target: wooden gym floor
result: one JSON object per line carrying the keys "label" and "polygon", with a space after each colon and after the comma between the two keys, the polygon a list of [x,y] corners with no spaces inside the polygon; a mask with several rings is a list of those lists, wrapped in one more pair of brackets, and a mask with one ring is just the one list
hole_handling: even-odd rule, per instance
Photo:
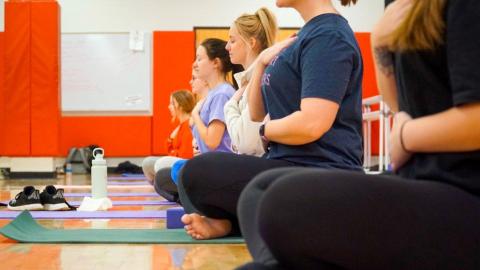
{"label": "wooden gym floor", "polygon": [[[161,270],[185,269],[216,270],[232,269],[251,260],[245,245],[241,244],[192,245],[112,244],[21,244],[0,236],[0,269],[13,269],[17,270],[26,269],[95,269],[136,270],[150,269]],[[82,220],[57,220],[39,220],[39,223],[49,228],[65,228],[69,229],[82,228],[101,228],[124,229],[130,228],[149,229],[160,229],[165,228],[165,220],[143,219]],[[45,185],[89,185],[89,175],[74,175],[70,180],[63,177],[56,179],[0,180],[0,200],[5,201],[11,199],[27,185],[33,185],[42,192]],[[110,210],[165,210],[167,206],[117,206]],[[133,187],[128,187],[121,190],[111,190],[118,192],[153,192],[153,189],[140,189]],[[89,190],[81,189],[66,189],[65,192],[89,192]],[[0,220],[0,227],[6,225],[10,220]]]}

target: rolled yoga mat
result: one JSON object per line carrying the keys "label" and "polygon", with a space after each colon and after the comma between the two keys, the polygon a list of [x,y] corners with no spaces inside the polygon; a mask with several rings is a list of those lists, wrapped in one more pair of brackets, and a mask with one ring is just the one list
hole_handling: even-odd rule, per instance
{"label": "rolled yoga mat", "polygon": [[181,229],[168,230],[154,229],[53,229],[48,229],[38,224],[32,217],[28,211],[24,211],[14,220],[2,228],[0,228],[0,233],[6,237],[20,242],[29,243],[148,243],[171,244],[233,244],[244,243],[244,239],[237,237],[230,237],[207,240],[194,240]]}
{"label": "rolled yoga mat", "polygon": [[[161,219],[166,218],[166,211],[160,210],[153,210],[151,211],[97,211],[93,212],[79,211],[34,211],[30,212],[33,218],[40,219],[156,219]],[[20,215],[20,211],[0,211],[0,219],[13,219]]]}
{"label": "rolled yoga mat", "polygon": [[[160,195],[156,193],[137,193],[139,192],[133,193],[134,192],[130,193],[108,193],[108,197],[160,197]],[[90,197],[91,195],[91,193],[64,193],[64,197]]]}

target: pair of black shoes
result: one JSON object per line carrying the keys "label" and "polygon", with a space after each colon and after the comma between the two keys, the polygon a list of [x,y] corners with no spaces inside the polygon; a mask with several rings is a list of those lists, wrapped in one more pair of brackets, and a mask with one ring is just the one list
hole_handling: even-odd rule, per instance
{"label": "pair of black shoes", "polygon": [[57,189],[52,185],[48,185],[41,193],[36,189],[32,186],[28,186],[24,187],[23,191],[17,194],[15,198],[11,200],[8,204],[8,209],[13,210],[71,210],[75,208],[68,204],[65,199],[63,195],[64,191],[63,189]]}

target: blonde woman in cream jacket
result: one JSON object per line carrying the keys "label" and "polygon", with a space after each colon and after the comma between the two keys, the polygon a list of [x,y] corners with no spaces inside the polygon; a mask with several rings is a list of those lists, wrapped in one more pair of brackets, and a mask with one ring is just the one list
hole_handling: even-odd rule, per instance
{"label": "blonde woman in cream jacket", "polygon": [[259,133],[259,129],[262,123],[254,122],[250,119],[250,115],[247,100],[247,93],[245,90],[250,79],[255,65],[255,61],[260,52],[269,47],[274,43],[277,32],[277,25],[276,20],[272,12],[265,8],[261,8],[254,14],[246,14],[242,15],[235,20],[229,31],[229,40],[226,48],[229,52],[231,62],[235,64],[241,64],[245,70],[234,75],[239,88],[231,99],[225,104],[224,109],[225,118],[227,129],[231,139],[232,149],[235,153],[259,156],[263,155],[265,151]]}

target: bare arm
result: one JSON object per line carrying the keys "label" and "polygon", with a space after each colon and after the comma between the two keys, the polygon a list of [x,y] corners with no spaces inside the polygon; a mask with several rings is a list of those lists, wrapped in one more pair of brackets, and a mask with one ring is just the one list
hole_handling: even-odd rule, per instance
{"label": "bare arm", "polygon": [[214,150],[220,145],[223,135],[225,131],[225,124],[219,120],[215,120],[211,122],[208,126],[205,125],[199,115],[200,114],[192,114],[192,117],[201,139],[202,139],[210,150]]}
{"label": "bare arm", "polygon": [[263,51],[257,58],[255,62],[255,68],[253,72],[252,77],[247,87],[246,91],[248,91],[248,100],[250,116],[252,121],[257,122],[261,122],[265,119],[266,113],[264,107],[263,99],[261,91],[262,82],[262,78],[266,67],[271,61],[274,57],[278,55],[281,51],[292,44],[296,39],[296,37],[291,37],[282,41]]}
{"label": "bare arm", "polygon": [[473,104],[456,107],[451,108],[443,112],[416,119],[406,122],[402,134],[404,146],[409,152],[463,152],[480,150],[480,103]]}
{"label": "bare arm", "polygon": [[208,126],[205,125],[200,116],[200,111],[203,106],[205,99],[201,99],[196,105],[191,114],[191,118],[200,136],[200,138],[206,145],[210,150],[215,150],[220,144],[224,133],[226,129],[225,125],[222,121],[218,120],[214,120],[209,122]]}
{"label": "bare arm", "polygon": [[310,143],[319,139],[330,129],[333,124],[340,106],[336,103],[325,99],[317,98],[304,98],[301,102],[300,111],[297,111],[281,119],[273,120],[267,123],[265,127],[265,135],[270,141],[290,145],[300,145]]}
{"label": "bare arm", "polygon": [[442,112],[414,119],[404,112],[397,113],[395,116],[395,123],[390,138],[392,150],[391,157],[393,169],[397,170],[403,166],[411,157],[414,152],[427,153],[452,152],[467,152],[480,150],[480,102],[454,107]]}
{"label": "bare arm", "polygon": [[383,99],[393,112],[398,112],[398,106],[396,80],[394,73],[393,58],[392,53],[385,47],[377,47],[372,39],[372,47],[375,63],[375,71],[377,82],[377,86],[381,95]]}

